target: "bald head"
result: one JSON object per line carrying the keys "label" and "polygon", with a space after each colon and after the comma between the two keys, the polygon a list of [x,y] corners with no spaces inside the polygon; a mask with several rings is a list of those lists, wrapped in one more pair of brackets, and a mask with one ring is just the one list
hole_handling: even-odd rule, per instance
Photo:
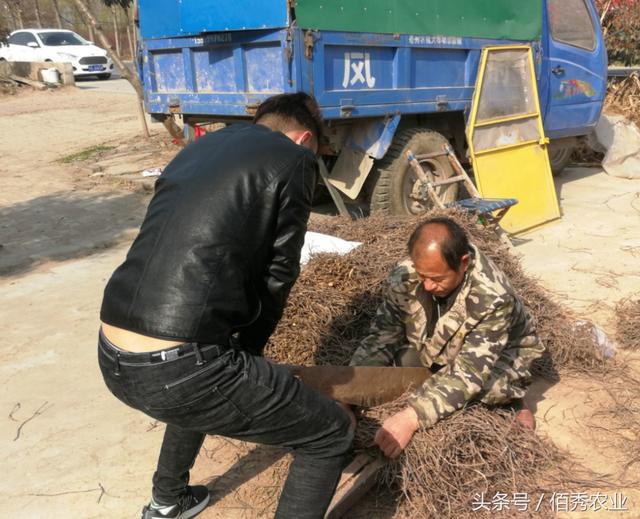
{"label": "bald head", "polygon": [[463,257],[470,252],[470,246],[468,238],[464,231],[459,225],[449,218],[443,217],[437,217],[425,221],[416,228],[409,239],[408,246],[410,256],[414,259],[425,254],[433,255],[435,253],[439,253],[447,264],[452,270],[459,271]]}
{"label": "bald head", "polygon": [[468,239],[462,228],[450,219],[446,218],[433,218],[422,223],[413,233],[408,243],[409,251],[416,272],[426,291],[436,297],[443,298],[447,297],[462,284],[470,261],[470,247]]}

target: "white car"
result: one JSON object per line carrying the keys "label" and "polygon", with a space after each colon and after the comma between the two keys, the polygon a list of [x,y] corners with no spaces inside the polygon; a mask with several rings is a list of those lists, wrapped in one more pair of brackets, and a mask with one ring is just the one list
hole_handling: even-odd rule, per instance
{"label": "white car", "polygon": [[67,62],[72,64],[75,77],[79,77],[95,75],[100,79],[108,79],[113,71],[113,64],[106,51],[83,38],[74,32],[68,30],[52,29],[27,29],[12,32],[7,40],[7,45],[0,47],[0,60],[33,62],[38,61]]}

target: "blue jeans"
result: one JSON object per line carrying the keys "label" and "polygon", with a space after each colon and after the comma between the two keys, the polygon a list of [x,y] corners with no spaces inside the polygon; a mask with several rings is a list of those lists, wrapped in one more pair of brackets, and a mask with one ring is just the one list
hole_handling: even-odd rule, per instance
{"label": "blue jeans", "polygon": [[225,346],[189,343],[160,352],[138,354],[121,351],[100,334],[98,349],[99,364],[107,386],[118,399],[167,425],[156,471],[153,477],[153,497],[160,504],[173,504],[184,493],[189,480],[189,474],[206,434],[219,435],[251,442],[293,448],[295,455],[276,510],[276,518],[322,518],[331,500],[342,470],[348,461],[353,436],[348,415],[332,400],[316,392],[291,375],[286,367],[272,364],[262,357]]}

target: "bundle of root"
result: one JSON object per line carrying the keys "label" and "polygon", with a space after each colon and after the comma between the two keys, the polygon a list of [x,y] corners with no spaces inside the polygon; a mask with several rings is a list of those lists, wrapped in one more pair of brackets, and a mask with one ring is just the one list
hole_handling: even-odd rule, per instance
{"label": "bundle of root", "polygon": [[[430,216],[450,216],[465,229],[473,243],[496,263],[508,277],[537,321],[538,332],[547,347],[547,354],[536,367],[538,373],[554,379],[560,370],[602,372],[604,365],[588,327],[577,327],[575,316],[555,300],[538,282],[523,271],[519,261],[492,230],[478,225],[476,218],[465,213],[438,210],[418,218],[400,218],[377,215],[361,220],[332,218],[313,225],[312,230],[363,244],[347,255],[322,254],[314,256],[304,269],[291,294],[283,317],[265,352],[267,356],[284,363],[314,365],[346,365],[364,337],[381,299],[385,279],[396,262],[407,256],[407,241],[416,224]],[[474,512],[473,499],[478,493],[490,500],[498,493],[536,493],[553,492],[573,485],[572,489],[589,487],[589,481],[567,480],[571,472],[568,458],[552,445],[516,424],[511,414],[478,406],[472,406],[445,419],[432,428],[417,432],[402,458],[386,467],[379,488],[384,496],[395,496],[391,513],[385,511],[384,516],[422,518],[459,518],[488,516],[496,513],[482,508]],[[401,401],[364,411],[359,420],[356,445],[360,449],[372,448],[374,433],[384,419],[405,404]],[[547,505],[540,505],[536,517],[552,515]],[[526,513],[518,511],[518,517],[528,517]],[[359,508],[367,510],[366,502]]]}
{"label": "bundle of root", "polygon": [[[474,405],[449,417],[428,430],[418,431],[399,460],[387,464],[380,479],[380,488],[393,489],[398,497],[396,517],[409,517],[419,519],[446,518],[487,517],[496,515],[496,502],[501,496],[511,504],[509,512],[527,517],[526,510],[537,517],[554,517],[549,498],[556,492],[573,488],[588,488],[594,485],[593,475],[573,463],[567,456],[553,445],[516,423],[512,414],[505,411],[491,410],[481,405]],[[359,421],[356,445],[365,448],[372,443],[373,436],[379,425],[386,417],[405,406],[402,400],[367,411]],[[530,502],[525,511],[524,500]]]}
{"label": "bundle of root", "polygon": [[[511,413],[475,405],[456,413],[427,430],[418,431],[400,458],[388,462],[379,473],[376,487],[348,513],[351,518],[382,517],[421,519],[458,519],[508,516],[546,518],[555,516],[552,507],[554,493],[600,488],[609,484],[572,461],[567,455],[533,432],[518,425]],[[251,495],[246,497],[260,516],[268,516],[274,513],[280,491],[287,476],[292,456],[282,458],[269,469],[269,484],[252,488]],[[355,445],[356,451],[367,451],[373,456],[381,455],[373,443],[374,434],[384,419],[406,406],[405,399],[362,412],[358,418]],[[499,515],[500,501],[508,504]]]}
{"label": "bundle of root", "polygon": [[332,218],[313,225],[312,230],[363,244],[347,255],[321,254],[314,256],[303,270],[290,295],[287,308],[266,350],[267,355],[282,363],[314,365],[343,365],[348,363],[353,353],[367,333],[371,321],[380,302],[385,279],[396,262],[407,256],[407,241],[416,224],[430,216],[450,216],[465,229],[473,243],[496,263],[508,277],[537,322],[537,330],[547,349],[547,353],[536,366],[537,372],[553,379],[562,370],[602,372],[606,366],[586,328],[575,326],[576,317],[559,303],[533,278],[525,273],[519,261],[492,230],[478,225],[475,218],[465,213],[437,210],[418,218],[403,218],[374,215],[366,219],[356,220]]}
{"label": "bundle of root", "polygon": [[640,299],[636,300],[623,300],[616,305],[616,339],[622,348],[629,349],[640,349]]}

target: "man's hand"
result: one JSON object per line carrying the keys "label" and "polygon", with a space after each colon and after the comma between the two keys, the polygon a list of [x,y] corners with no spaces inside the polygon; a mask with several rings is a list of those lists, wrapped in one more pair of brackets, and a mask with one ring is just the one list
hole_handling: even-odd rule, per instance
{"label": "man's hand", "polygon": [[390,458],[394,459],[400,456],[419,427],[419,421],[416,411],[410,407],[407,408],[386,419],[374,437],[374,441],[385,455]]}

